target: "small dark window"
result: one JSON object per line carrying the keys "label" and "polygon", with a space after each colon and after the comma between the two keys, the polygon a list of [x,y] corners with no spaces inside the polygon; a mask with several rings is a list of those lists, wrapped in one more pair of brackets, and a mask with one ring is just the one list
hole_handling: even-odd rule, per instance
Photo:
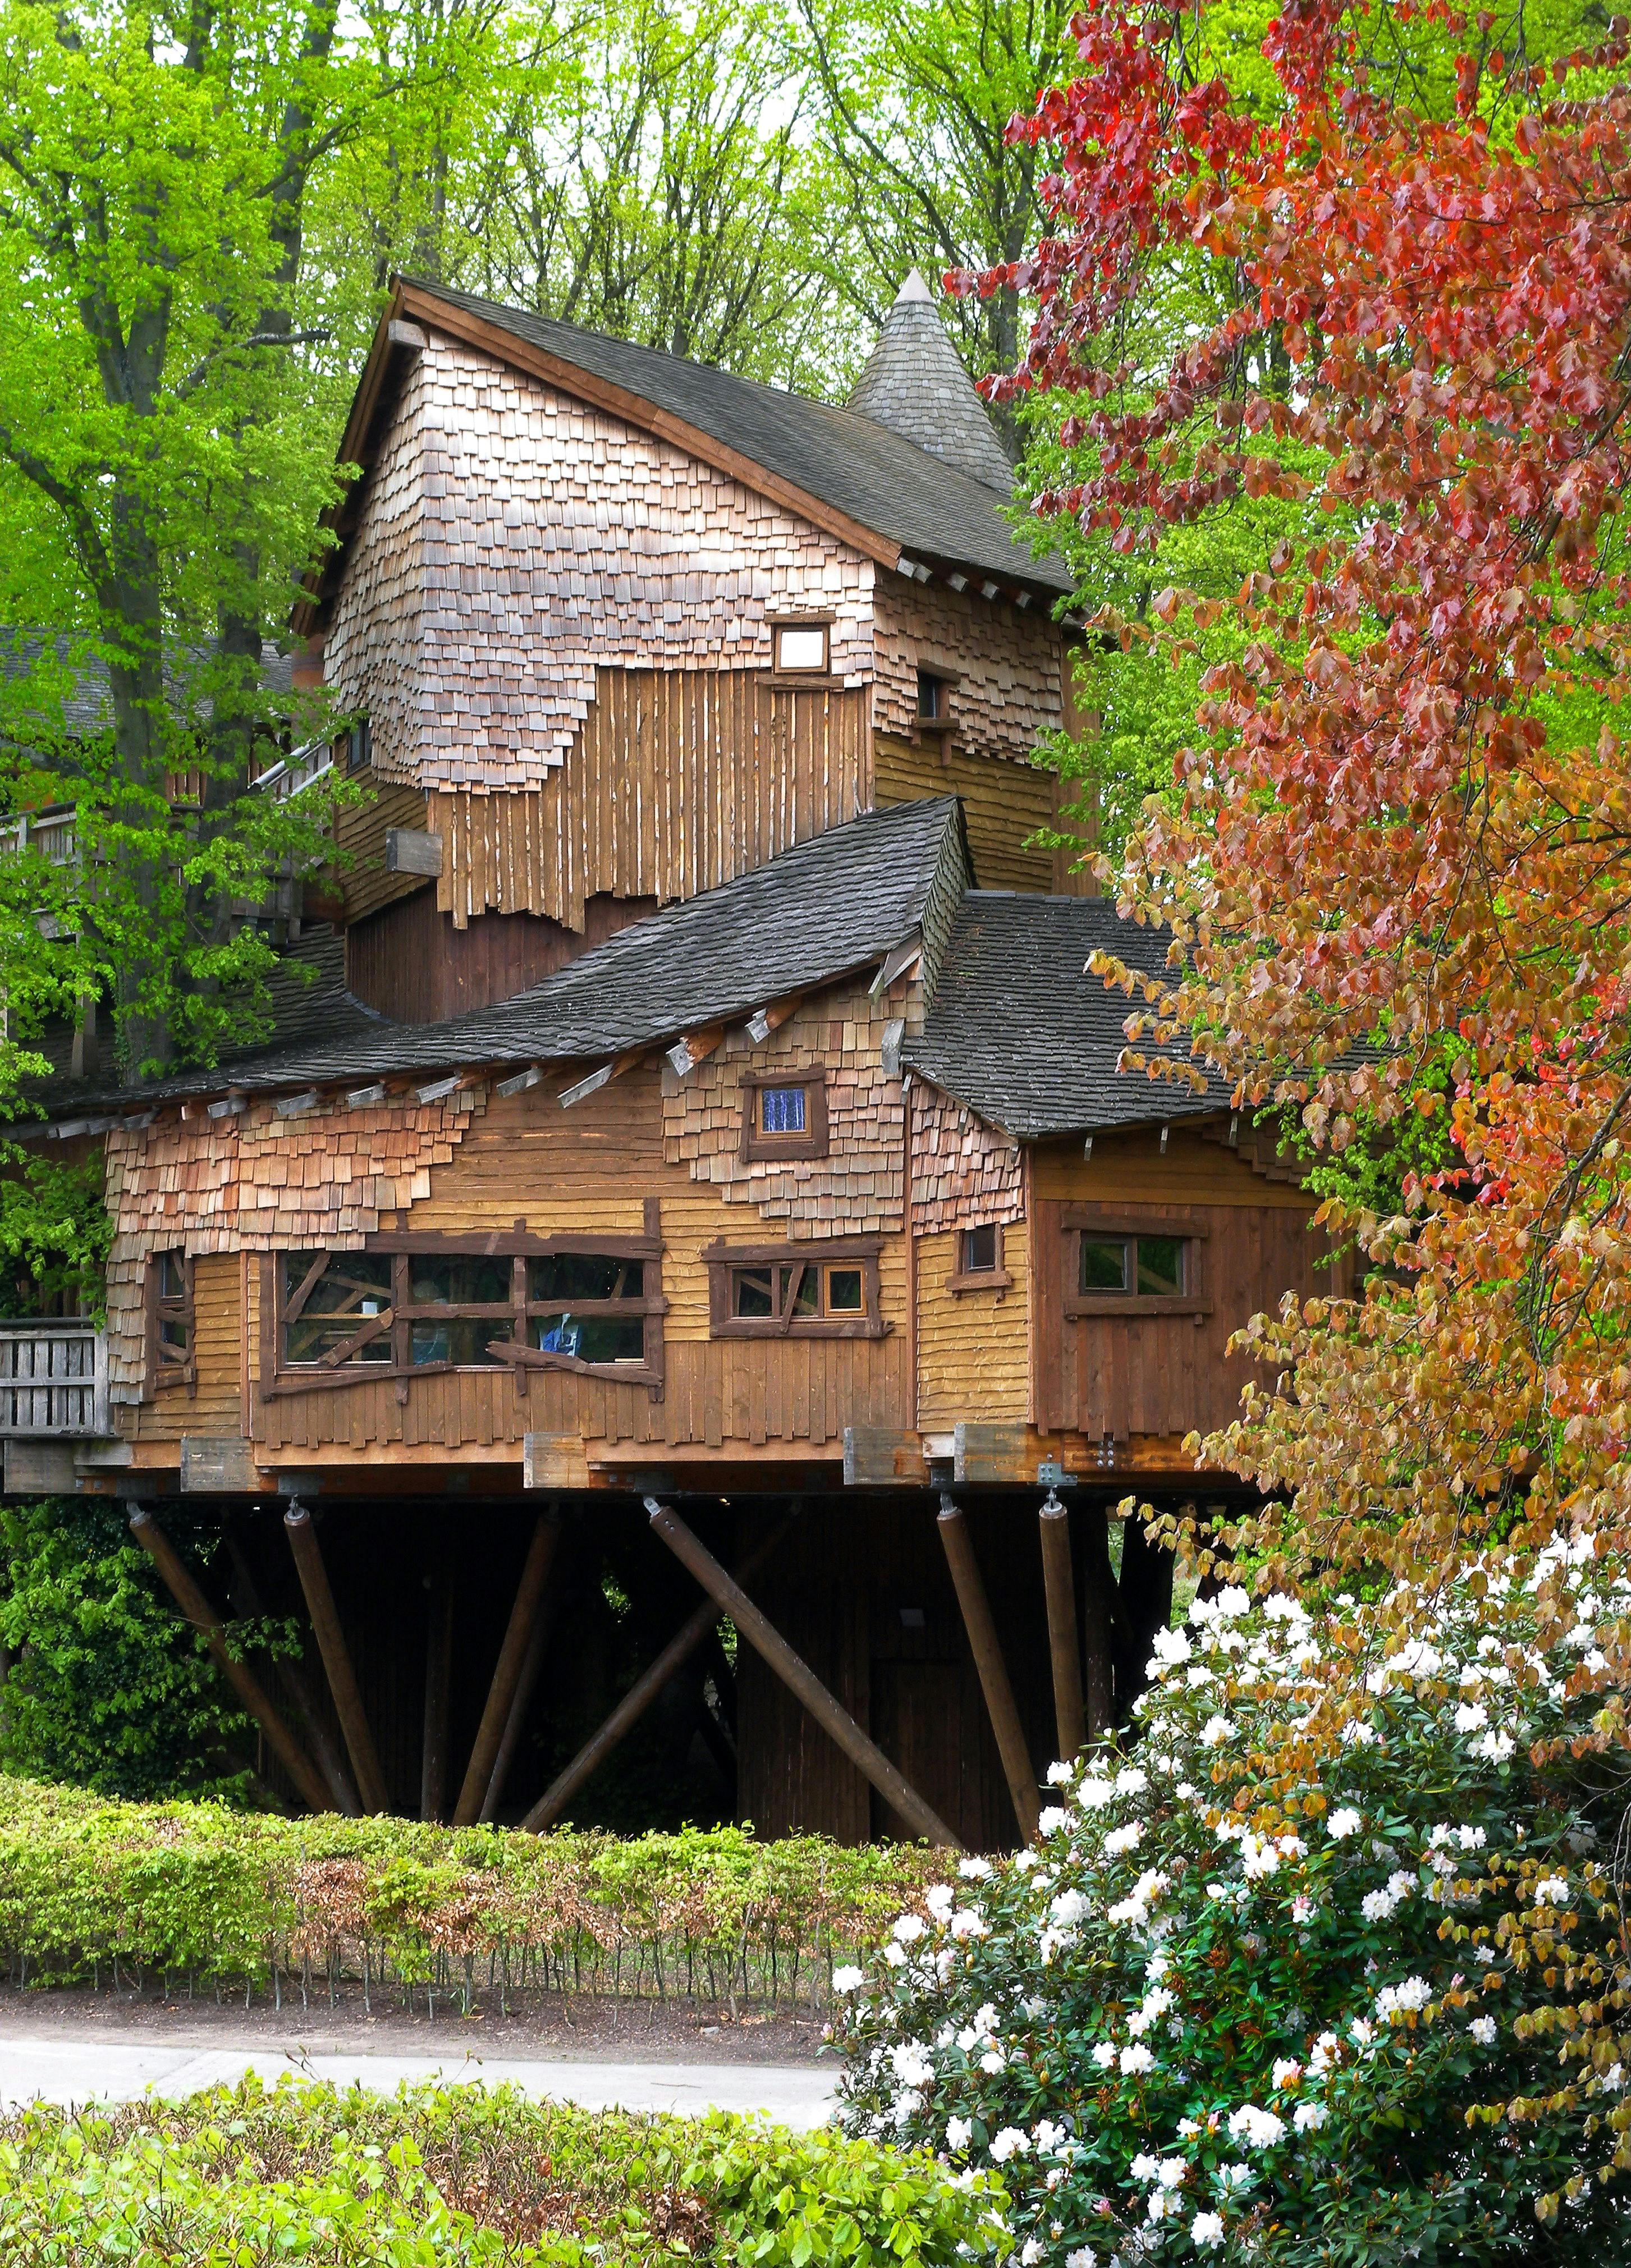
{"label": "small dark window", "polygon": [[825,674],[829,668],[829,630],[826,624],[778,625],[775,631],[775,668],[779,674]]}
{"label": "small dark window", "polygon": [[1179,1299],[1185,1293],[1185,1239],[1161,1235],[1114,1238],[1082,1233],[1080,1243],[1079,1291],[1082,1295],[1127,1294],[1143,1298]]}
{"label": "small dark window", "polygon": [[948,713],[949,681],[935,674],[920,668],[917,674],[917,717],[921,723],[943,721]]}
{"label": "small dark window", "polygon": [[1141,1237],[1137,1240],[1137,1291],[1141,1296],[1181,1297],[1184,1292],[1184,1248],[1182,1241],[1169,1237]]}
{"label": "small dark window", "polygon": [[962,1273],[972,1274],[993,1271],[999,1267],[999,1239],[995,1225],[984,1225],[963,1230],[962,1233]]}
{"label": "small dark window", "polygon": [[1121,1292],[1129,1290],[1128,1243],[1122,1240],[1103,1240],[1083,1235],[1081,1241],[1080,1290],[1084,1292]]}
{"label": "small dark window", "polygon": [[368,769],[372,763],[372,740],[370,721],[365,718],[355,723],[347,733],[345,760],[347,771],[353,773]]}
{"label": "small dark window", "polygon": [[191,1384],[195,1376],[193,1342],[193,1294],[191,1266],[182,1251],[172,1250],[155,1255],[150,1264],[148,1278],[150,1366],[151,1383],[156,1388],[180,1383]]}

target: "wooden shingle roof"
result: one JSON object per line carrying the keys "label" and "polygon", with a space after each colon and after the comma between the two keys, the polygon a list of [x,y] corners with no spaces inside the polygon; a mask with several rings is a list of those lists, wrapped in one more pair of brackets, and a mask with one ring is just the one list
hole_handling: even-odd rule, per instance
{"label": "wooden shingle roof", "polygon": [[1215,1112],[1228,1104],[1229,1087],[1214,1077],[1202,1094],[1176,1082],[1118,1071],[1125,1018],[1143,1005],[1085,972],[1089,955],[1101,949],[1148,976],[1167,974],[1168,933],[1120,919],[1112,900],[1041,896],[974,889],[966,894],[953,924],[923,1032],[904,1050],[905,1063],[992,1124],[1021,1139],[1101,1130]]}
{"label": "wooden shingle roof", "polygon": [[[662,438],[776,501],[888,567],[959,573],[1010,593],[1054,600],[1074,591],[1074,581],[1061,560],[1015,538],[988,463],[980,478],[854,407],[838,407],[663,352],[439,285],[399,278],[363,374],[339,453],[341,463],[372,464],[393,394],[404,323],[439,331]],[[353,512],[349,504],[328,509],[323,519],[342,535],[291,618],[301,635],[314,630],[340,573]]]}

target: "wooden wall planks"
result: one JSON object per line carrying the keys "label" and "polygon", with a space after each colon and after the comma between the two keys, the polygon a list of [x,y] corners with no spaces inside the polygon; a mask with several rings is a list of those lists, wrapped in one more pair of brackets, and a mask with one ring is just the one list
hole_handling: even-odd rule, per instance
{"label": "wooden wall planks", "polygon": [[[1083,1160],[1075,1143],[1038,1145],[1034,1182],[1037,1196],[1033,1235],[1037,1423],[1048,1430],[1081,1434],[1088,1441],[1138,1435],[1173,1437],[1223,1427],[1233,1418],[1252,1366],[1228,1351],[1229,1339],[1254,1313],[1276,1309],[1288,1291],[1305,1299],[1345,1289],[1343,1271],[1320,1266],[1328,1247],[1310,1225],[1313,1200],[1290,1185],[1267,1183],[1230,1151],[1204,1141],[1197,1130],[1173,1128],[1165,1157],[1155,1130],[1096,1138],[1092,1160]],[[1071,1204],[1106,1206],[1125,1219],[1187,1225],[1205,1233],[1200,1290],[1210,1313],[1139,1318],[1066,1317],[1066,1274],[1074,1248],[1063,1219]]]}
{"label": "wooden wall planks", "polygon": [[390,829],[424,830],[427,825],[425,796],[420,789],[380,780],[366,773],[359,775],[359,784],[373,791],[368,803],[341,807],[335,815],[334,836],[336,850],[345,855],[346,863],[336,869],[336,879],[343,897],[347,922],[356,922],[424,887],[422,876],[387,873],[384,864],[386,834]]}
{"label": "wooden wall planks", "polygon": [[461,928],[437,907],[434,885],[423,881],[415,893],[347,927],[345,937],[346,985],[364,1002],[392,1018],[414,1023],[436,1020],[509,998],[656,909],[655,900],[616,898],[605,893],[587,901],[581,931],[533,914],[486,912]]}
{"label": "wooden wall planks", "polygon": [[763,1242],[768,1232],[755,1209],[736,1204],[662,1155],[661,1084],[656,1071],[635,1071],[564,1113],[550,1085],[506,1100],[495,1096],[465,1136],[456,1171],[431,1171],[428,1190],[399,1221],[415,1230],[510,1229],[521,1219],[533,1232],[640,1232],[645,1198],[656,1196],[661,1205],[667,1376],[661,1403],[646,1390],[565,1372],[534,1372],[522,1395],[508,1370],[430,1375],[412,1381],[404,1404],[389,1381],[269,1399],[261,1406],[256,1435],[276,1448],[399,1444],[409,1451],[520,1442],[526,1432],[567,1432],[595,1443],[836,1445],[847,1424],[908,1424],[904,1252],[897,1237],[880,1261],[881,1311],[895,1329],[882,1340],[710,1340],[707,1281],[702,1250],[715,1241]]}
{"label": "wooden wall planks", "polygon": [[948,748],[926,735],[921,742],[878,732],[874,747],[875,798],[879,807],[954,792],[963,799],[978,887],[1080,895],[1096,895],[1096,882],[1073,865],[1075,851],[1026,845],[1037,830],[1072,824],[1059,816],[1062,784],[1067,796],[1074,791],[1053,774],[1022,762],[978,752],[955,737]]}
{"label": "wooden wall planks", "polygon": [[919,1424],[926,1431],[948,1431],[959,1421],[1025,1421],[1028,1407],[1028,1314],[1030,1294],[1024,1223],[1006,1229],[1002,1244],[1003,1270],[1013,1279],[1006,1289],[953,1292],[946,1287],[956,1263],[959,1230],[920,1237],[917,1243]]}
{"label": "wooden wall planks", "polygon": [[[919,1790],[974,1850],[1011,1848],[1016,1839],[1013,1810],[929,1504],[823,1501],[810,1507],[751,1587],[756,1602]],[[756,1657],[744,1647],[739,1656],[739,1812],[765,1835],[820,1830],[848,1843],[903,1830],[856,1771]],[[968,1515],[1039,1780],[1052,1753],[1051,1692],[1034,1491],[1024,1501],[979,1506]],[[755,1517],[743,1515],[743,1544]]]}
{"label": "wooden wall planks", "polygon": [[664,901],[691,896],[760,865],[780,850],[855,815],[870,804],[869,695],[865,688],[798,689],[773,685],[764,671],[660,671],[600,667],[594,697],[561,767],[539,785],[516,793],[431,792],[428,822],[446,843],[437,903],[461,927],[487,909],[541,914],[580,930],[585,902],[597,893]]}

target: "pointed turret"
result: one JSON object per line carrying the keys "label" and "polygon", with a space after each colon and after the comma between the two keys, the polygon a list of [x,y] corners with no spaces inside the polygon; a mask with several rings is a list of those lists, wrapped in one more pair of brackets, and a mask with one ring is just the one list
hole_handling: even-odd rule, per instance
{"label": "pointed turret", "polygon": [[925,280],[915,268],[908,276],[887,316],[872,354],[845,407],[892,431],[1006,496],[1012,490],[1014,471],[989,416],[941,323]]}

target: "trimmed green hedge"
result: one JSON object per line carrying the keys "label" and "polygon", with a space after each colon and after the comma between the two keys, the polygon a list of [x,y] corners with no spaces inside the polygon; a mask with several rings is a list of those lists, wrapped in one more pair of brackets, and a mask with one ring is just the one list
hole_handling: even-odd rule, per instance
{"label": "trimmed green hedge", "polygon": [[41,2105],[0,2120],[0,2257],[26,2268],[101,2268],[116,2260],[148,2268],[238,2268],[238,2263],[385,2264],[385,2268],[523,2268],[531,2262],[563,2268],[671,2268],[704,2259],[725,2268],[950,2268],[1007,2252],[1004,2193],[993,2176],[954,2180],[934,2160],[823,2135],[801,2137],[716,2115],[699,2124],[529,2102],[511,2088],[417,2087],[387,2097],[284,2080],[270,2091],[252,2079],[173,2105],[157,2102],[77,2115]]}
{"label": "trimmed green hedge", "polygon": [[153,1978],[309,1994],[355,1977],[368,1994],[425,1989],[472,1999],[543,1989],[822,2006],[834,1962],[878,1934],[937,1871],[936,1855],[924,1846],[845,1847],[815,1837],[760,1843],[749,1829],[693,1830],[624,1840],[601,1832],[532,1835],[486,1826],[454,1831],[392,1818],[276,1818],[205,1802],[136,1803],[99,1798],[84,1791],[0,1778],[0,1949],[18,1982]]}

